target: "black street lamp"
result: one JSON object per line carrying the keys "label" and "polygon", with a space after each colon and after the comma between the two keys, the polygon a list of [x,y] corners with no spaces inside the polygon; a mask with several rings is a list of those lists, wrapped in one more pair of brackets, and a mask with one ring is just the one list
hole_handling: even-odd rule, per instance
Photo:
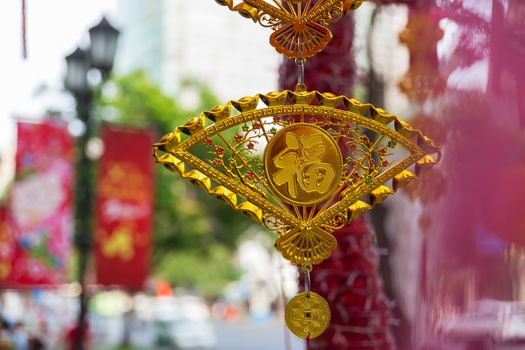
{"label": "black street lamp", "polygon": [[114,59],[116,51],[119,33],[119,31],[115,28],[103,17],[101,21],[95,26],[90,29],[89,33],[91,44],[89,55],[91,66],[101,71],[104,75],[108,75],[113,67]]}
{"label": "black street lamp", "polygon": [[85,278],[92,244],[93,230],[93,206],[92,161],[87,152],[88,143],[92,136],[95,122],[91,116],[91,111],[93,100],[93,92],[88,80],[88,74],[91,69],[97,69],[102,74],[102,83],[107,79],[113,66],[119,32],[103,17],[99,24],[89,30],[90,38],[90,46],[88,50],[77,49],[66,57],[67,70],[65,82],[66,87],[75,97],[77,113],[78,118],[84,123],[84,133],[78,139],[78,160],[76,172],[76,186],[75,241],[78,251],[78,276],[81,287],[81,293],[79,297],[79,312],[74,341],[74,350],[84,350],[84,342],[87,332],[87,316],[89,296],[87,292]]}
{"label": "black street lamp", "polygon": [[87,74],[90,68],[88,57],[88,53],[80,48],[78,46],[75,51],[66,57],[67,68],[66,79],[66,88],[70,91],[76,96],[78,96],[87,93],[89,89],[88,83]]}

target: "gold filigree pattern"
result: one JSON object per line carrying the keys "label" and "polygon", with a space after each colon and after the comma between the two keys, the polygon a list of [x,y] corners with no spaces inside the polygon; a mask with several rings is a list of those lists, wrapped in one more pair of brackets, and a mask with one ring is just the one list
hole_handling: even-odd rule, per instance
{"label": "gold filigree pattern", "polygon": [[270,38],[271,45],[280,53],[290,58],[306,58],[311,57],[323,50],[332,38],[332,33],[326,27],[336,22],[350,11],[359,7],[364,0],[272,0],[245,0],[241,1],[227,0],[214,0],[219,4],[227,7],[231,10],[237,12],[242,16],[250,19],[274,30]]}
{"label": "gold filigree pattern", "polygon": [[326,131],[314,125],[305,123],[294,123],[285,127],[273,136],[265,149],[263,160],[266,178],[272,190],[288,203],[306,206],[316,204],[326,199],[338,188],[343,170],[343,162],[341,152],[337,143]]}
{"label": "gold filigree pattern", "polygon": [[[316,92],[293,92],[289,90],[247,97],[221,105],[194,118],[167,135],[154,146],[154,156],[157,161],[222,201],[278,234],[276,246],[283,256],[295,264],[318,264],[329,256],[336,246],[332,232],[384,200],[400,187],[437,162],[440,156],[439,150],[432,141],[406,123],[374,106],[333,94]],[[268,146],[277,143],[280,137],[290,149],[282,155],[283,145],[269,158],[271,162],[283,157],[299,165],[288,168],[286,162],[277,162],[276,173],[268,173],[264,153]],[[315,193],[313,200],[304,202],[294,200],[288,182],[296,181],[294,191],[302,190],[306,193]],[[324,152],[334,145],[338,146],[341,156],[326,158]],[[270,183],[279,171],[286,171],[288,175],[277,176],[278,185]],[[337,181],[331,177],[332,173],[326,163],[338,171]],[[385,186],[391,180],[391,187]]]}

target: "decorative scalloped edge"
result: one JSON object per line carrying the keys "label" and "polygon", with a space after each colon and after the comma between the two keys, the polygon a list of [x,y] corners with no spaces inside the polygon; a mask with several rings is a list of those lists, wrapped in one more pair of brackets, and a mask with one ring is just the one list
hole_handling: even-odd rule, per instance
{"label": "decorative scalloped edge", "polygon": [[[214,0],[217,4],[228,7],[231,11],[239,13],[242,17],[246,18],[251,19],[255,22],[259,21],[258,20],[258,13],[263,12],[265,8],[257,8],[257,4],[259,1],[242,0],[234,3],[234,0]],[[333,6],[338,4],[338,3],[342,5],[343,15],[345,15],[350,11],[355,10],[360,7],[365,0],[332,0],[328,6]],[[248,3],[252,1],[253,5]]]}
{"label": "decorative scalloped edge", "polygon": [[[322,106],[341,110],[357,114],[363,117],[365,113],[369,113],[370,119],[386,126],[394,122],[394,130],[403,137],[412,141],[425,152],[420,159],[415,162],[415,173],[405,169],[392,178],[392,188],[384,185],[380,185],[370,192],[368,203],[361,200],[356,200],[347,207],[348,221],[360,216],[380,203],[410,181],[417,179],[420,174],[435,165],[441,159],[441,150],[434,143],[419,130],[415,129],[408,123],[369,103],[363,103],[355,99],[351,99],[344,96],[337,96],[331,93],[323,93],[316,91],[307,91],[301,92],[285,90],[241,98],[213,108],[190,120],[162,138],[160,142],[154,145],[153,154],[156,161],[172,171],[179,173],[181,177],[190,181],[205,190],[208,194],[216,197],[236,210],[246,215],[261,225],[267,213],[247,199],[238,205],[239,196],[222,185],[212,188],[211,179],[195,168],[186,172],[184,162],[176,157],[174,152],[177,146],[183,143],[183,134],[190,136],[195,135],[211,125],[206,126],[206,118],[213,123],[235,116],[233,109],[241,113],[256,110],[260,100],[269,107],[284,105],[305,105]],[[167,153],[160,156],[159,151]]]}
{"label": "decorative scalloped edge", "polygon": [[[265,27],[271,27],[275,30],[286,23],[303,24],[311,19],[313,23],[315,23],[325,28],[329,34],[329,39],[324,45],[328,44],[332,39],[332,33],[327,27],[336,22],[350,11],[355,10],[360,7],[365,0],[328,0],[313,10],[312,13],[306,16],[308,18],[300,17],[294,17],[283,10],[270,3],[268,3],[264,0],[241,0],[237,1],[231,0],[214,0],[217,4],[227,7],[231,11],[236,12],[245,18],[250,19],[256,23],[258,22]],[[272,46],[280,53],[290,58],[307,58],[312,57],[324,50],[325,46],[319,48],[311,51],[299,51],[296,53],[289,52],[272,42]],[[329,10],[336,6],[341,10],[340,17],[332,19]],[[263,24],[265,16],[269,16],[270,24]],[[314,21],[310,16],[316,17]],[[324,12],[325,16],[321,16]]]}

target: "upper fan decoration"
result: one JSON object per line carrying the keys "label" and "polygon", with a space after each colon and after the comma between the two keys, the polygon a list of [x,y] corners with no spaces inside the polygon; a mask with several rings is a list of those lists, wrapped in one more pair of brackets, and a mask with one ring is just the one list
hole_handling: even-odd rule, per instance
{"label": "upper fan decoration", "polygon": [[271,45],[280,53],[290,58],[306,58],[314,56],[325,48],[332,38],[332,34],[327,27],[336,22],[350,11],[359,7],[364,0],[245,0],[241,1],[227,0],[214,0],[219,4],[227,7],[231,10],[237,12],[244,17],[249,18],[265,27],[273,28],[274,32],[270,38]]}

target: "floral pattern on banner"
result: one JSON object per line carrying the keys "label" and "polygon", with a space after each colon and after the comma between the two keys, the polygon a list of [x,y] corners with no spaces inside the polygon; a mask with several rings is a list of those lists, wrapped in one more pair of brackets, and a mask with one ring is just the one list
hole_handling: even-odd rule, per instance
{"label": "floral pattern on banner", "polygon": [[13,254],[13,243],[11,235],[9,234],[8,227],[6,219],[7,214],[7,210],[5,206],[0,206],[0,283],[4,282],[10,274],[12,264]]}
{"label": "floral pattern on banner", "polygon": [[16,161],[16,175],[8,206],[7,220],[14,239],[14,252],[12,268],[6,283],[12,287],[23,286],[62,284],[66,279],[68,261],[71,249],[72,227],[72,199],[74,170],[73,165],[73,142],[68,132],[66,124],[49,121],[41,123],[18,123],[18,137]]}
{"label": "floral pattern on banner", "polygon": [[150,149],[153,142],[153,134],[148,130],[137,130],[108,125],[104,125],[102,129],[102,139],[104,143],[104,152],[99,165],[99,175],[96,190],[96,200],[95,207],[96,219],[94,255],[95,259],[97,283],[107,286],[118,286],[133,290],[139,290],[143,288],[149,272],[151,235],[153,212],[154,181],[153,166]]}

